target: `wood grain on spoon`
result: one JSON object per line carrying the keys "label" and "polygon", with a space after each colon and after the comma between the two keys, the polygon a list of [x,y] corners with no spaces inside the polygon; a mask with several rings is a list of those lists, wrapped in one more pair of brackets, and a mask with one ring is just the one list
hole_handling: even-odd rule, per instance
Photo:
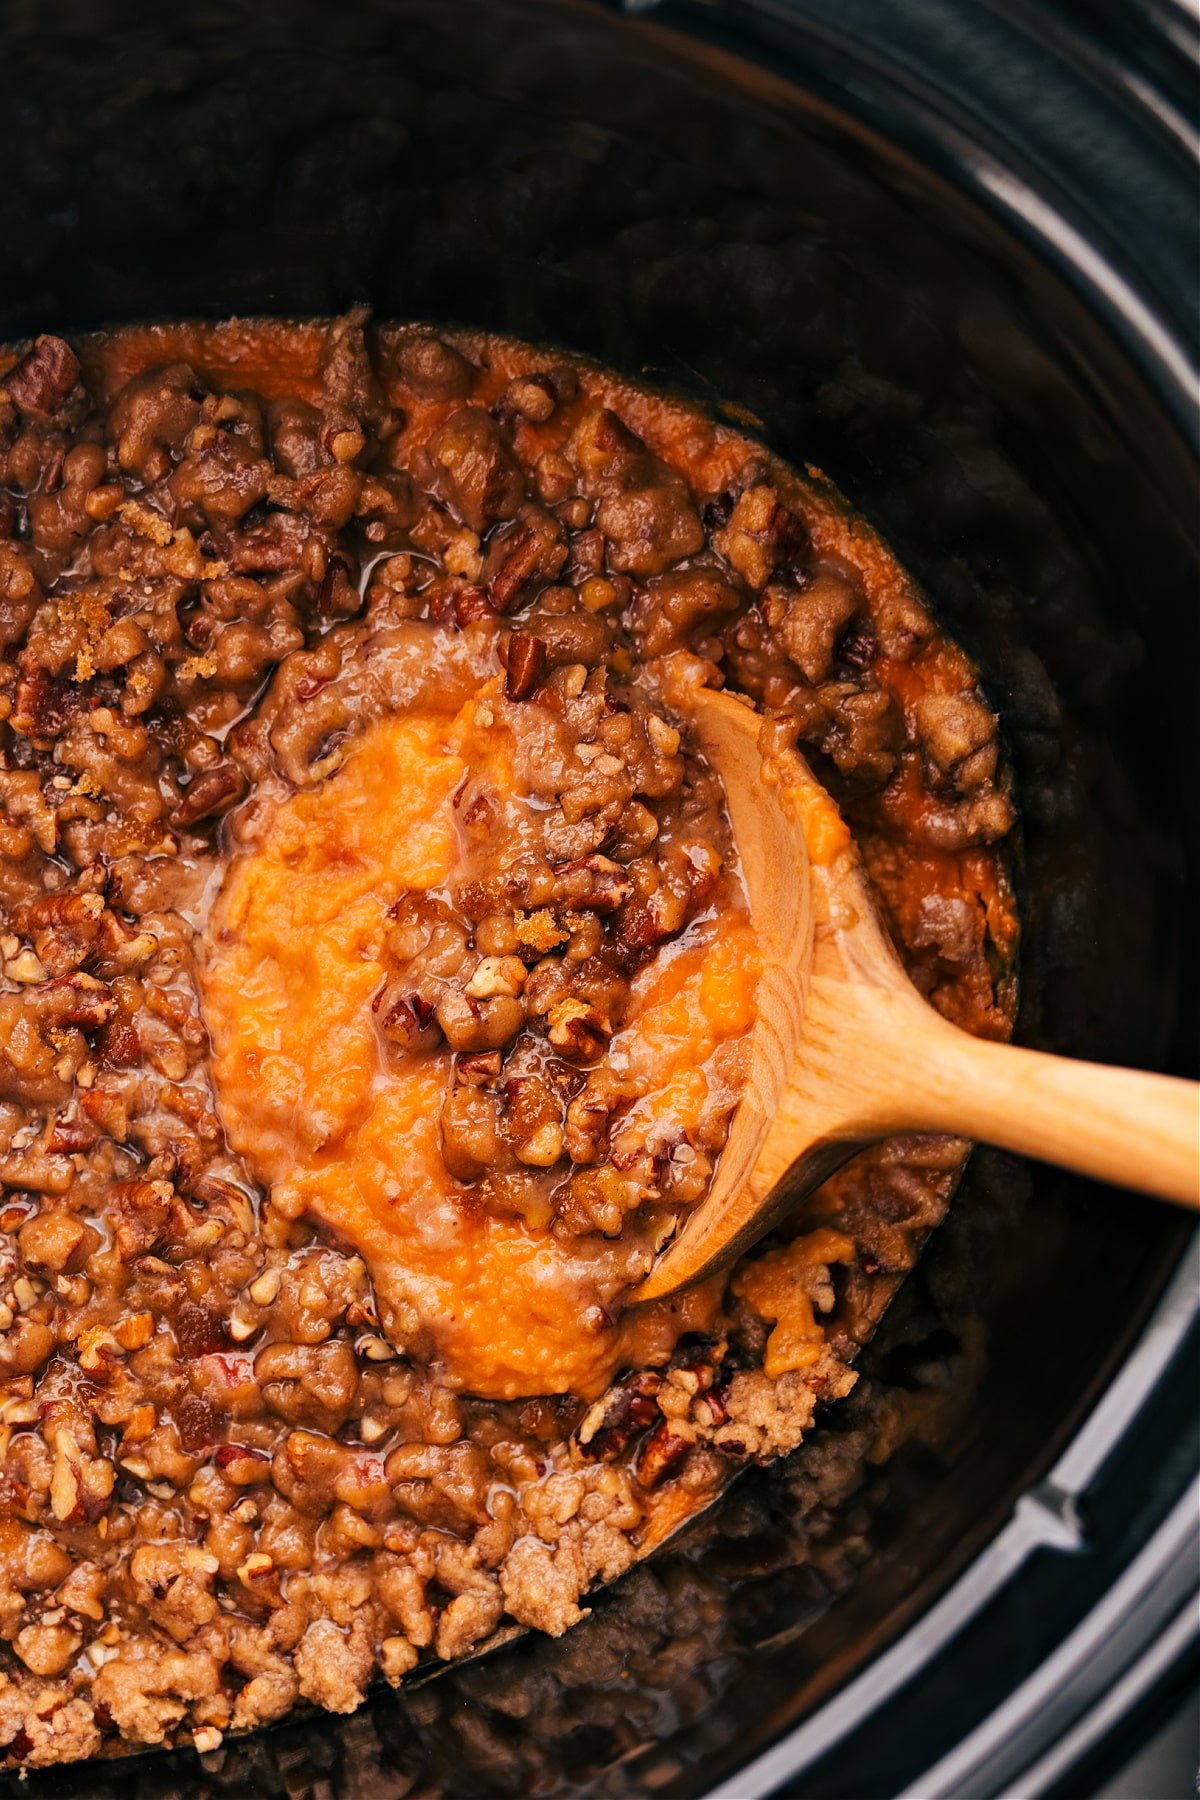
{"label": "wood grain on spoon", "polygon": [[712,1187],[638,1290],[639,1301],[662,1297],[732,1261],[856,1149],[894,1132],[930,1131],[974,1139],[1192,1207],[1200,1206],[1200,1087],[1194,1082],[1067,1059],[975,1038],[941,1018],[910,983],[879,916],[858,851],[831,798],[794,751],[765,766],[758,752],[759,717],[748,705],[703,688],[693,695],[695,728],[705,752],[723,780],[754,916],[762,932],[765,967],[748,1082]]}

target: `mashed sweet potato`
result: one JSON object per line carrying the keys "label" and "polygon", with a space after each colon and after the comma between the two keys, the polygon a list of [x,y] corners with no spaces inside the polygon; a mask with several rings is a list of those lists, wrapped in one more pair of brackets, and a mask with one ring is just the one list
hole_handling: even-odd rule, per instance
{"label": "mashed sweet potato", "polygon": [[[446,1051],[393,1053],[378,1031],[372,1002],[387,982],[386,940],[397,900],[451,887],[482,861],[508,866],[540,840],[539,816],[514,789],[512,733],[495,716],[498,699],[488,691],[452,716],[421,712],[389,718],[367,731],[340,770],[320,786],[267,804],[254,826],[254,846],[236,859],[212,919],[201,981],[218,1103],[231,1142],[288,1217],[314,1216],[364,1254],[391,1338],[427,1341],[457,1386],[494,1399],[567,1392],[594,1397],[621,1365],[647,1360],[681,1333],[711,1325],[720,1298],[715,1289],[623,1318],[604,1311],[628,1278],[627,1264],[489,1207],[486,1179],[477,1204],[469,1205],[443,1159],[439,1119],[453,1075]],[[604,1066],[625,1083],[616,1155],[698,1136],[705,1116],[736,1098],[736,1053],[752,1023],[757,956],[747,918],[733,895],[730,904],[634,974],[624,1023],[609,1042]],[[462,840],[454,801],[469,773],[497,798],[484,859]]]}

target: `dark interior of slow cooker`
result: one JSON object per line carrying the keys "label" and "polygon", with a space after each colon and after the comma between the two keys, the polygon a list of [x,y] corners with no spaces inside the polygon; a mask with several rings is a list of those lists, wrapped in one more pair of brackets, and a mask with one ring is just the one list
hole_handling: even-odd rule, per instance
{"label": "dark interior of slow cooker", "polygon": [[[1194,594],[1188,465],[1169,425],[1120,353],[1062,286],[955,194],[822,104],[582,3],[374,3],[341,8],[305,3],[276,8],[210,4],[148,12],[57,9],[51,38],[13,7],[0,95],[1,336],[153,316],[328,312],[364,298],[384,317],[451,319],[571,345],[707,400],[748,408],[783,453],[822,465],[891,539],[980,664],[1007,733],[1023,814],[1023,1040],[1158,1067],[1190,1056],[1176,1034],[1191,973],[1180,965],[1185,853],[1174,729],[1187,697],[1172,681]],[[209,1760],[149,1758],[110,1775],[58,1776],[54,1791],[117,1793],[551,1794],[702,1791],[852,1674],[949,1581],[1046,1466],[1132,1339],[1178,1255],[1185,1227],[1164,1210],[983,1154],[865,1365],[874,1383],[919,1396],[956,1371],[964,1402],[869,1475],[838,1526],[845,1555],[811,1568],[791,1508],[804,1468],[751,1474],[731,1492],[716,1519],[598,1605],[595,1619],[559,1644],[523,1645],[409,1695],[383,1695],[352,1721],[303,1721]]]}

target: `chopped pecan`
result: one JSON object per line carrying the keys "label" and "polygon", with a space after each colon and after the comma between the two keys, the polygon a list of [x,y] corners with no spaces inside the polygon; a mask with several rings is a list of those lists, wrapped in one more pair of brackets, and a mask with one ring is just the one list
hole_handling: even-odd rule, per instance
{"label": "chopped pecan", "polygon": [[494,607],[503,613],[512,610],[528,587],[545,585],[554,581],[566,563],[568,552],[558,521],[543,509],[531,506],[524,509],[522,516],[493,539],[487,559],[488,590]]}
{"label": "chopped pecan", "polygon": [[14,925],[30,939],[48,974],[57,978],[79,967],[94,951],[100,938],[105,905],[101,895],[93,893],[69,893],[41,896],[27,905],[14,909]]}
{"label": "chopped pecan", "polygon": [[510,700],[517,702],[530,698],[540,684],[546,668],[546,653],[543,641],[529,632],[515,631],[509,640],[505,691]]}
{"label": "chopped pecan", "polygon": [[271,1459],[262,1451],[252,1447],[235,1443],[227,1443],[218,1446],[213,1453],[212,1460],[226,1478],[236,1486],[247,1486],[266,1482],[270,1478]]}
{"label": "chopped pecan", "polygon": [[443,1104],[440,1116],[441,1146],[443,1159],[448,1170],[458,1181],[471,1182],[478,1180],[496,1163],[499,1151],[498,1121],[499,1105],[496,1096],[482,1087],[471,1083],[453,1087]]}
{"label": "chopped pecan", "polygon": [[487,1085],[499,1076],[503,1063],[500,1051],[459,1054],[455,1066],[455,1080],[464,1085],[478,1087]]}
{"label": "chopped pecan", "polygon": [[714,1427],[727,1423],[730,1415],[726,1403],[728,1396],[728,1389],[724,1386],[715,1386],[706,1393],[700,1394],[695,1403],[697,1415],[704,1414],[709,1425]]}
{"label": "chopped pecan", "polygon": [[547,1015],[549,1041],[563,1055],[574,1061],[590,1061],[602,1054],[610,1035],[609,1026],[593,1005],[568,996],[551,1006]]}
{"label": "chopped pecan", "polygon": [[165,1235],[174,1200],[174,1191],[167,1181],[142,1179],[117,1184],[110,1192],[108,1207],[121,1260],[130,1261],[153,1248]]}
{"label": "chopped pecan", "polygon": [[568,1105],[565,1122],[566,1146],[572,1161],[581,1165],[594,1164],[602,1160],[607,1151],[609,1133],[614,1112],[636,1091],[631,1079],[603,1066],[589,1075],[583,1089]]}
{"label": "chopped pecan", "polygon": [[555,870],[555,900],[559,905],[603,913],[613,912],[629,898],[633,891],[633,883],[626,870],[612,859],[597,853],[558,866]]}
{"label": "chopped pecan", "polygon": [[25,1222],[17,1236],[24,1266],[30,1269],[59,1273],[68,1268],[76,1268],[87,1254],[99,1241],[98,1234],[77,1216],[64,1210],[47,1209]]}
{"label": "chopped pecan", "polygon": [[300,515],[274,511],[260,520],[250,514],[251,522],[244,524],[232,537],[226,553],[230,568],[238,574],[279,573],[303,566],[303,556],[310,532],[309,522]]}
{"label": "chopped pecan", "polygon": [[590,1409],[579,1426],[576,1436],[576,1444],[592,1460],[611,1461],[623,1455],[635,1438],[661,1417],[656,1403],[663,1377],[655,1371],[645,1369],[614,1387]]}
{"label": "chopped pecan", "polygon": [[361,609],[362,599],[348,563],[344,557],[334,554],[329,559],[319,587],[313,610],[317,617],[350,618]]}
{"label": "chopped pecan", "polygon": [[129,1135],[130,1123],[126,1100],[123,1095],[104,1086],[97,1086],[79,1096],[80,1108],[96,1126],[101,1134],[118,1142],[124,1142]]}
{"label": "chopped pecan", "polygon": [[477,370],[459,351],[439,337],[428,331],[405,332],[390,350],[390,360],[399,380],[419,394],[438,399],[461,398],[469,392]]}
{"label": "chopped pecan", "polygon": [[202,1396],[189,1393],[180,1401],[177,1413],[177,1423],[182,1447],[186,1451],[198,1451],[204,1449],[213,1442],[217,1434],[218,1421],[216,1412],[210,1401]]}
{"label": "chopped pecan", "polygon": [[382,1034],[390,1041],[407,1050],[432,1047],[438,1040],[439,1027],[434,1018],[434,1004],[415,991],[403,991],[403,983],[387,982],[378,992],[372,1004]]}
{"label": "chopped pecan", "polygon": [[500,435],[496,421],[480,407],[463,405],[450,414],[432,433],[426,446],[432,473],[432,486],[440,498],[452,505],[469,528],[481,535],[493,521],[513,516],[525,495],[522,472]]}
{"label": "chopped pecan", "polygon": [[461,627],[484,620],[493,619],[497,616],[497,608],[482,587],[472,583],[464,583],[455,588],[453,596],[453,612],[456,623]]}
{"label": "chopped pecan", "polygon": [[865,605],[864,597],[855,584],[840,575],[826,571],[814,574],[801,590],[794,591],[784,587],[767,589],[768,600],[775,596],[782,610],[777,627],[779,639],[792,662],[798,667],[809,683],[816,685],[829,678],[839,642]]}
{"label": "chopped pecan", "polygon": [[382,416],[385,403],[366,340],[366,327],[370,316],[368,307],[358,305],[331,322],[325,333],[320,362],[324,398],[329,407],[347,410],[358,419],[375,422]]}
{"label": "chopped pecan", "polygon": [[37,338],[33,346],[0,381],[0,388],[5,389],[13,402],[24,411],[46,415],[54,414],[70,395],[81,374],[80,364],[73,350],[61,337],[44,335]]}
{"label": "chopped pecan", "polygon": [[654,1488],[677,1471],[696,1442],[694,1430],[686,1421],[664,1418],[643,1444],[636,1461],[635,1470],[639,1482],[646,1488]]}
{"label": "chopped pecan", "polygon": [[749,488],[739,497],[726,527],[713,534],[713,545],[754,590],[763,590],[775,569],[790,570],[797,566],[808,545],[808,534],[802,522],[784,505],[775,489],[764,483]]}
{"label": "chopped pecan", "polygon": [[47,1152],[51,1155],[70,1154],[92,1148],[99,1141],[101,1134],[98,1125],[88,1118],[70,1118],[59,1115],[55,1119],[46,1143]]}
{"label": "chopped pecan", "polygon": [[44,669],[36,668],[19,676],[14,693],[12,709],[8,722],[13,731],[39,742],[48,742],[62,733],[71,717],[79,711],[83,703],[83,690],[75,684],[50,677]]}
{"label": "chopped pecan", "polygon": [[189,827],[224,811],[244,795],[247,785],[244,773],[233,762],[221,762],[195,776],[185,791],[183,797],[170,816],[170,823],[177,828]]}
{"label": "chopped pecan", "polygon": [[597,509],[597,522],[607,541],[607,557],[612,568],[640,578],[660,574],[682,558],[696,554],[705,547],[705,533],[687,490],[674,485],[656,484],[607,497]]}
{"label": "chopped pecan", "polygon": [[452,1049],[471,1052],[494,1050],[503,1047],[520,1030],[525,1018],[525,1008],[519,999],[502,994],[490,999],[476,1000],[461,992],[453,991],[444,996],[435,1009],[437,1021]]}

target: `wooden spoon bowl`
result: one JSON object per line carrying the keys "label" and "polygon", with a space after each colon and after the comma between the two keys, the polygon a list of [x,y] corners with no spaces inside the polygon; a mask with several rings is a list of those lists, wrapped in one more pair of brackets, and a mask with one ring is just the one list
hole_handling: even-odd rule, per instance
{"label": "wooden spoon bowl", "polygon": [[1073,1060],[975,1038],[943,1019],[913,987],[883,925],[857,848],[832,799],[795,751],[764,763],[757,746],[761,720],[747,703],[701,688],[690,696],[696,735],[723,784],[764,960],[747,1080],[711,1190],[659,1257],[637,1294],[638,1301],[661,1298],[733,1261],[855,1151],[891,1133],[937,1132],[975,1139],[1187,1206],[1200,1206],[1200,1084]]}

